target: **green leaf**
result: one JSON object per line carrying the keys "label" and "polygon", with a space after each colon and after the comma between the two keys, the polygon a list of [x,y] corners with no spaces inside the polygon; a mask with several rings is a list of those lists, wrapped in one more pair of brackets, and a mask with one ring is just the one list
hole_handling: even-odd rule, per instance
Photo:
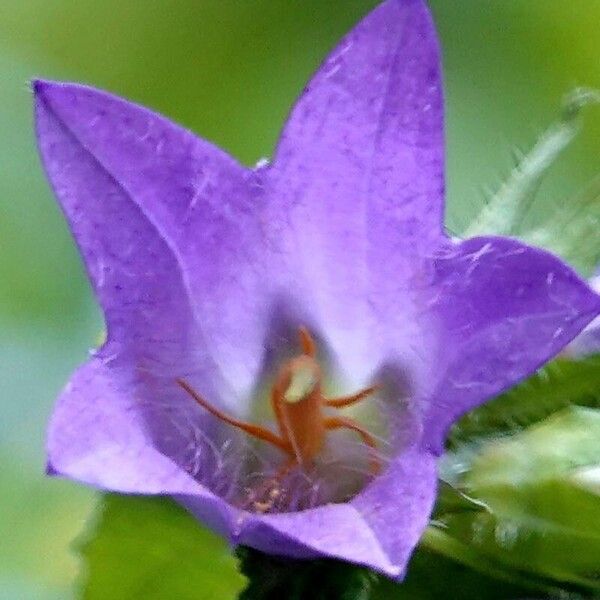
{"label": "green leaf", "polygon": [[85,600],[214,600],[235,598],[242,588],[244,581],[237,571],[235,560],[223,541],[201,528],[196,520],[168,498],[107,495],[102,500],[97,521],[78,544],[85,565],[81,596]]}

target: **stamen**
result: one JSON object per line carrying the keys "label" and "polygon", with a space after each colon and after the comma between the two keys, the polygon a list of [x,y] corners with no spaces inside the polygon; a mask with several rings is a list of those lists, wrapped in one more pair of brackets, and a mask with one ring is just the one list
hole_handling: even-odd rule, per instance
{"label": "stamen", "polygon": [[209,412],[221,420],[244,431],[252,436],[272,444],[285,452],[289,453],[289,445],[283,440],[268,430],[258,426],[238,420],[227,415],[218,409],[214,407],[198,394],[188,383],[181,379],[176,379],[177,383],[199,404]]}
{"label": "stamen", "polygon": [[[275,380],[271,394],[271,403],[279,431],[279,435],[263,427],[231,417],[208,402],[183,379],[177,379],[177,384],[202,407],[219,420],[277,448],[286,454],[287,459],[273,476],[262,475],[262,483],[255,487],[246,487],[243,508],[261,513],[286,510],[300,510],[328,500],[323,488],[324,480],[314,480],[308,475],[320,457],[327,431],[338,429],[348,429],[356,432],[369,450],[369,472],[372,477],[380,472],[382,464],[377,452],[377,443],[375,437],[351,418],[330,416],[323,410],[328,407],[338,409],[353,405],[374,394],[380,386],[372,386],[348,396],[330,399],[325,398],[321,391],[321,371],[316,359],[316,343],[306,328],[302,327],[298,330],[302,353],[283,364]],[[289,494],[291,487],[297,487],[297,493]],[[246,481],[251,477],[247,473]]]}

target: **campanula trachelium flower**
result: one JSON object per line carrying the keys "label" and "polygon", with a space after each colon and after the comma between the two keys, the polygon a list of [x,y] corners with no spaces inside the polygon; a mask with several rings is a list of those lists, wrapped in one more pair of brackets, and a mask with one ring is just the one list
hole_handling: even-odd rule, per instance
{"label": "campanula trachelium flower", "polygon": [[333,557],[364,565],[399,578],[428,521],[436,493],[436,458],[442,451],[447,430],[459,417],[529,375],[558,352],[600,312],[600,299],[568,266],[552,255],[509,238],[481,237],[460,241],[445,235],[443,101],[439,45],[430,14],[423,0],[386,0],[353,29],[325,61],[299,97],[283,129],[272,160],[249,169],[218,148],[155,113],[101,91],[73,83],[34,82],[37,136],[44,167],[76,240],[106,322],[107,340],[72,377],[57,403],[48,435],[48,470],[109,491],[172,495],[198,518],[233,542],[276,554],[302,558]]}

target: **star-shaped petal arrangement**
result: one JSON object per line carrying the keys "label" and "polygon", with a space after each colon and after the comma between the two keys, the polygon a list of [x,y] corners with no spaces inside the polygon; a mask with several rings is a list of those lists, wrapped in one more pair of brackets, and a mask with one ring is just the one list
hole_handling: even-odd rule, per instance
{"label": "star-shaped petal arrangement", "polygon": [[[199,519],[235,543],[296,558],[334,557],[363,565],[399,579],[429,519],[436,492],[436,458],[442,451],[447,430],[458,417],[525,377],[558,352],[600,312],[600,298],[556,257],[511,239],[484,236],[459,242],[446,236],[443,229],[444,175],[443,104],[438,42],[429,11],[422,0],[386,0],[345,37],[308,84],[288,118],[272,162],[249,170],[209,143],[151,111],[80,84],[34,82],[38,144],[46,172],[75,237],[106,320],[107,340],[73,376],[58,402],[48,435],[48,470],[110,491],[173,495]],[[278,430],[269,423],[269,399]]]}

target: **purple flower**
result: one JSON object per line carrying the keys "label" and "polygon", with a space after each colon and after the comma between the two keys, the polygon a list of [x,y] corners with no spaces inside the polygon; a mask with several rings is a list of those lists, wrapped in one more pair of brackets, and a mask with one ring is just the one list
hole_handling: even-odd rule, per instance
{"label": "purple flower", "polygon": [[[200,519],[235,543],[294,557],[335,557],[365,565],[393,577],[402,577],[412,551],[427,524],[436,492],[436,457],[442,452],[446,431],[459,416],[527,376],[564,347],[600,310],[600,299],[559,259],[509,238],[481,237],[461,242],[447,238],[443,229],[444,162],[442,93],[438,44],[429,12],[422,0],[387,0],[361,22],[326,60],[293,108],[271,163],[249,170],[217,148],[154,113],[107,94],[79,85],[38,81],[35,90],[38,141],[45,168],[76,239],[106,319],[107,341],[74,375],[59,400],[49,429],[48,471],[116,492],[173,495]],[[297,401],[354,393],[374,384],[377,392],[345,413],[364,433],[331,427],[309,448],[318,426],[343,413],[311,404],[311,414],[291,410]],[[281,430],[269,429],[279,443],[258,440],[214,415],[215,411],[269,428],[268,398],[270,389],[287,412],[275,415]],[[315,338],[319,359],[312,358],[310,335]]]}

